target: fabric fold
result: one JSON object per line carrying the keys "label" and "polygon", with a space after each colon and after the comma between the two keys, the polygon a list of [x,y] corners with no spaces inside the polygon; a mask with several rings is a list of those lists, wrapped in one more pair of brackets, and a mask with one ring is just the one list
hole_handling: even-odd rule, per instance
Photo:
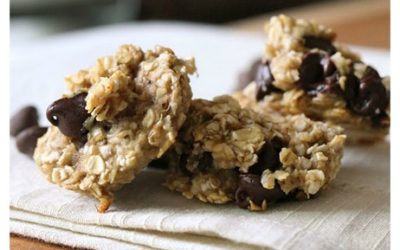
{"label": "fabric fold", "polygon": [[196,200],[188,200],[176,193],[171,192],[162,186],[164,175],[164,171],[148,169],[133,182],[118,192],[116,201],[107,213],[101,215],[95,211],[96,201],[86,196],[68,191],[46,182],[32,160],[17,152],[14,145],[10,145],[11,163],[10,211],[12,232],[56,243],[90,248],[89,239],[96,243],[94,247],[100,249],[124,249],[146,247],[165,249],[275,249],[338,249],[382,247],[389,244],[389,158],[389,141],[375,146],[347,147],[341,171],[332,186],[315,199],[304,202],[287,202],[271,206],[266,212],[256,213],[237,208],[234,204],[222,205],[209,205]]}

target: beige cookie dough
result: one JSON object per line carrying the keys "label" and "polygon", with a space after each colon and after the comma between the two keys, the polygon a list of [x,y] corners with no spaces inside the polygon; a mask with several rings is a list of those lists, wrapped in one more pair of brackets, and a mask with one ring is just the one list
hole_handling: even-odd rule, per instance
{"label": "beige cookie dough", "polygon": [[194,197],[204,202],[219,204],[230,202],[236,202],[240,207],[252,210],[265,210],[268,204],[285,199],[300,198],[309,198],[328,186],[335,178],[340,168],[344,142],[346,138],[340,127],[310,120],[303,115],[292,116],[268,115],[261,115],[252,110],[241,108],[238,102],[229,96],[220,96],[211,101],[199,99],[192,101],[186,121],[178,134],[177,141],[165,156],[170,165],[165,184],[169,189],[182,193],[185,197],[190,199]]}
{"label": "beige cookie dough", "polygon": [[[122,45],[113,56],[108,56],[97,59],[95,65],[69,76],[65,79],[69,92],[64,95],[64,100],[71,100],[78,95],[85,95],[83,106],[88,115],[82,125],[82,130],[86,133],[80,138],[66,136],[62,131],[62,126],[51,126],[45,135],[39,139],[34,155],[34,160],[49,181],[67,189],[84,193],[96,198],[101,202],[97,211],[102,212],[107,210],[113,199],[113,192],[123,185],[131,182],[137,175],[151,160],[161,157],[168,148],[175,142],[178,131],[184,122],[188,111],[192,95],[188,75],[194,73],[196,69],[193,58],[179,59],[171,49],[159,46],[145,52],[140,48],[134,45]],[[68,119],[62,124],[69,129]],[[54,122],[61,122],[61,114]],[[67,116],[74,116],[70,113],[62,115]]]}

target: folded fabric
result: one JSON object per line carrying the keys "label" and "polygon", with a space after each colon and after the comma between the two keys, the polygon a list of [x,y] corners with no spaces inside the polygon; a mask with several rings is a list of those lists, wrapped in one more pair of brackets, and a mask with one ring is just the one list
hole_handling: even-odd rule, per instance
{"label": "folded fabric", "polygon": [[390,240],[389,141],[373,146],[347,147],[343,161],[343,168],[331,187],[315,199],[303,202],[288,202],[271,206],[269,210],[259,213],[238,209],[233,205],[209,205],[196,200],[187,200],[176,193],[168,191],[162,184],[164,175],[163,171],[149,169],[140,175],[137,180],[117,192],[118,198],[105,215],[97,213],[95,207],[97,203],[92,198],[63,189],[49,183],[44,179],[32,160],[17,152],[12,139],[10,149],[11,166],[10,177],[10,206],[11,232],[41,239],[45,241],[77,247],[101,249],[144,249],[148,248],[173,249],[256,249],[260,248],[285,249],[377,249],[388,248]]}

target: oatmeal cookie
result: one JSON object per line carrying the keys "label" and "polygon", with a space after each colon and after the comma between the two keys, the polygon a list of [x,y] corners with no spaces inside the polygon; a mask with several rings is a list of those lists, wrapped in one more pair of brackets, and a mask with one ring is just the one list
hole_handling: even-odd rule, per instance
{"label": "oatmeal cookie", "polygon": [[238,102],[229,96],[220,96],[211,101],[198,99],[193,100],[186,121],[179,132],[177,141],[167,154],[170,166],[165,185],[170,189],[182,193],[185,197],[190,199],[194,197],[204,202],[219,204],[234,201],[239,207],[254,210],[265,210],[270,203],[283,200],[309,198],[318,193],[327,186],[336,176],[340,168],[344,142],[346,138],[340,127],[310,120],[303,115],[287,116],[260,114],[252,110],[241,108]]}
{"label": "oatmeal cookie", "polygon": [[160,46],[146,52],[133,45],[122,45],[115,55],[99,58],[94,66],[65,78],[69,92],[49,106],[46,116],[52,124],[44,136],[39,139],[34,154],[34,159],[49,181],[65,188],[91,195],[100,201],[98,212],[105,212],[113,200],[113,192],[124,184],[131,182],[138,173],[152,160],[161,157],[164,153],[175,141],[177,132],[185,121],[192,95],[188,75],[196,71],[193,57],[186,60],[178,58],[171,49]]}
{"label": "oatmeal cookie", "polygon": [[[343,46],[335,42],[335,32],[313,21],[302,20],[280,15],[271,18],[265,28],[267,35],[264,56],[258,62],[253,64],[249,70],[248,82],[246,87],[233,95],[243,107],[248,107],[261,112],[279,112],[283,114],[304,114],[311,119],[325,121],[343,126],[350,142],[372,142],[382,139],[388,132],[390,121],[389,106],[390,98],[389,89],[390,82],[389,77],[383,77],[372,67],[361,61],[359,56]],[[243,75],[240,79],[247,79]]]}

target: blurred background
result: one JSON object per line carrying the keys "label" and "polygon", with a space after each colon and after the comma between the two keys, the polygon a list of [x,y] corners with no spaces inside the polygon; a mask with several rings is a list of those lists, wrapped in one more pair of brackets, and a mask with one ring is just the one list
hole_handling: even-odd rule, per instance
{"label": "blurred background", "polygon": [[[214,24],[247,31],[261,31],[266,18],[272,14],[284,12],[296,17],[313,18],[336,29],[341,35],[341,41],[379,47],[389,47],[389,0],[276,0],[203,0],[199,1],[191,0],[11,0],[11,40],[12,44],[25,42],[34,39],[62,32],[118,23],[149,21],[179,21]],[[372,30],[375,36],[370,36]]]}

